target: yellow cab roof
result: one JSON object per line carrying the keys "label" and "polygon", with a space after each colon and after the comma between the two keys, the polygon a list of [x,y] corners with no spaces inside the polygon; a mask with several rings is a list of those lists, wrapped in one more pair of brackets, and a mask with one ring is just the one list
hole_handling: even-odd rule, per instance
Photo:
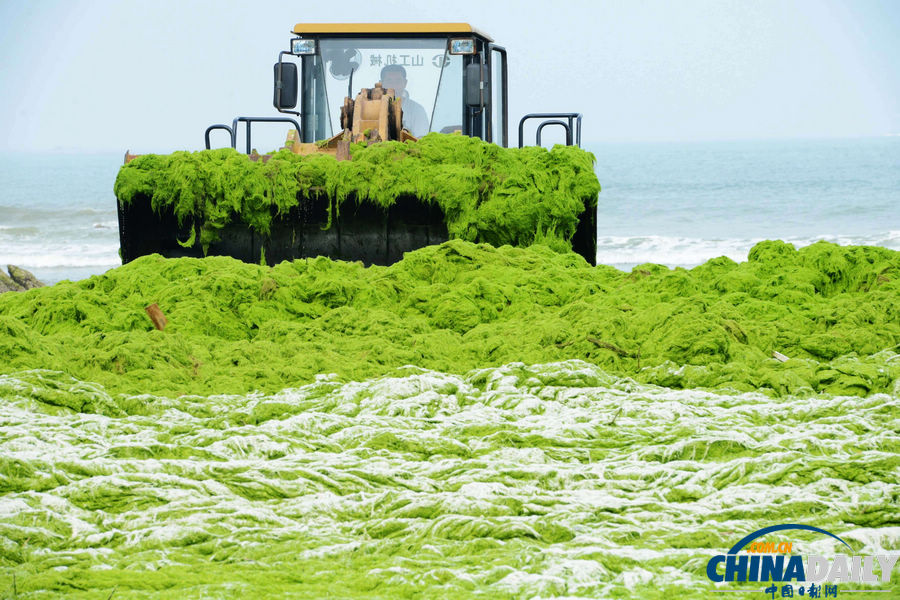
{"label": "yellow cab roof", "polygon": [[474,34],[493,42],[489,36],[466,23],[299,23],[294,26],[293,33],[298,35],[309,34],[413,34]]}

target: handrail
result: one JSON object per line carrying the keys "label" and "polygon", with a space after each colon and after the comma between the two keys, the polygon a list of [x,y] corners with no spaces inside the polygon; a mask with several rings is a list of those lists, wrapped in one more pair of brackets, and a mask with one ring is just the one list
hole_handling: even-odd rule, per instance
{"label": "handrail", "polygon": [[[551,125],[561,125],[566,131],[566,145],[581,146],[581,133],[582,113],[529,113],[522,117],[518,125],[519,148],[524,147],[524,125],[527,120],[532,119],[553,119],[551,120],[546,120],[539,125],[536,134],[536,144],[541,146],[541,133],[544,126]],[[574,145],[572,132],[575,128]]]}
{"label": "handrail", "polygon": [[565,129],[566,135],[566,146],[572,146],[572,133],[567,122],[560,120],[544,120],[538,127],[536,133],[536,146],[542,146],[542,138],[541,138],[543,127],[554,125],[560,125]]}
{"label": "handrail", "polygon": [[208,127],[205,132],[205,146],[207,150],[211,149],[210,135],[211,131],[220,129],[229,132],[229,139],[231,147],[234,148],[234,133],[232,128],[226,125],[222,124],[215,124]]}
{"label": "handrail", "polygon": [[297,132],[297,139],[301,139],[300,126],[295,119],[287,117],[237,117],[233,120],[232,127],[232,148],[236,148],[236,138],[237,126],[239,122],[246,122],[246,152],[248,155],[252,152],[251,139],[251,123],[256,122],[285,122],[293,124]]}
{"label": "handrail", "polygon": [[213,130],[224,130],[228,132],[230,137],[230,147],[236,150],[238,123],[242,122],[246,123],[246,152],[248,155],[252,152],[251,135],[251,124],[254,122],[285,122],[294,125],[297,132],[297,139],[300,139],[300,125],[296,119],[285,117],[251,117],[241,116],[234,119],[231,127],[224,124],[216,124],[209,126],[206,130],[204,135],[205,141],[205,146],[207,150],[211,149],[210,134]]}

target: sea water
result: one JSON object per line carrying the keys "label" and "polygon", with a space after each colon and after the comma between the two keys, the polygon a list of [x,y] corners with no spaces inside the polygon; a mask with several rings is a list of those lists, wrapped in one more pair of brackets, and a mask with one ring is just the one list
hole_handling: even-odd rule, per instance
{"label": "sea water", "polygon": [[[598,209],[598,262],[627,270],[641,263],[653,262],[670,266],[693,267],[719,255],[745,261],[749,248],[762,239],[782,239],[801,247],[822,239],[846,245],[876,245],[900,250],[900,137],[862,139],[634,144],[587,144],[597,158],[596,171],[602,186]],[[46,283],[82,279],[120,264],[114,179],[124,159],[122,154],[7,154],[0,161],[0,267],[10,263],[31,270]]]}
{"label": "sea water", "polygon": [[821,239],[845,245],[874,245],[900,250],[900,137],[866,139],[598,145],[590,147],[597,158],[596,171],[603,187],[598,202],[598,262],[629,270],[637,264],[649,262],[690,268],[723,254],[739,262],[746,259],[749,248],[762,239],[780,239],[801,247]]}
{"label": "sea water", "polygon": [[[197,397],[114,396],[95,383],[40,369],[0,375],[0,598],[55,598],[471,597],[707,597],[714,586],[705,575],[706,562],[751,531],[785,522],[820,526],[850,543],[853,554],[900,553],[897,507],[900,500],[900,396],[775,398],[759,393],[727,394],[640,385],[578,360],[546,365],[515,364],[453,374],[410,368],[367,381],[341,382],[324,373],[315,383],[297,382],[277,394]],[[742,261],[755,240],[781,238],[801,247],[822,238],[844,244],[872,244],[900,250],[900,139],[592,145],[602,186],[598,212],[598,261],[626,269],[644,262],[690,267],[722,254]],[[0,162],[0,265],[19,264],[49,283],[100,273],[119,264],[116,212],[112,186],[122,155],[7,155]],[[832,555],[839,550],[829,537],[787,531],[802,552]],[[898,595],[897,569],[884,595]],[[762,589],[762,583],[719,587]]]}
{"label": "sea water", "polygon": [[30,270],[43,282],[51,284],[64,279],[79,280],[120,265],[117,211],[113,187],[117,171],[123,163],[124,155],[100,154],[0,154],[0,269],[12,264]]}

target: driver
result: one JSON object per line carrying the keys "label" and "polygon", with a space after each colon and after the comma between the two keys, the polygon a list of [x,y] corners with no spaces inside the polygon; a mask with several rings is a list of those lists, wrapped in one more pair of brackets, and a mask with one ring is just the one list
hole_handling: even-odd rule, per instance
{"label": "driver", "polygon": [[402,99],[402,126],[416,137],[421,137],[428,133],[430,123],[426,112],[423,106],[409,98],[406,88],[407,84],[406,71],[402,65],[386,65],[381,72],[381,84],[384,89],[394,89],[396,97]]}

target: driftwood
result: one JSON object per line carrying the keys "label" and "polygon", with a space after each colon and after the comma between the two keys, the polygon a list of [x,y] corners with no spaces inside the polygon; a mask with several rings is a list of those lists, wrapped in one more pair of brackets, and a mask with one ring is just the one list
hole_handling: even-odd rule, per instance
{"label": "driftwood", "polygon": [[589,335],[586,339],[597,346],[611,351],[624,358],[638,358],[637,354],[630,352],[612,344],[590,336]]}
{"label": "driftwood", "polygon": [[146,307],[145,310],[156,328],[158,330],[162,331],[167,324],[167,320],[163,313],[157,304],[155,303]]}

